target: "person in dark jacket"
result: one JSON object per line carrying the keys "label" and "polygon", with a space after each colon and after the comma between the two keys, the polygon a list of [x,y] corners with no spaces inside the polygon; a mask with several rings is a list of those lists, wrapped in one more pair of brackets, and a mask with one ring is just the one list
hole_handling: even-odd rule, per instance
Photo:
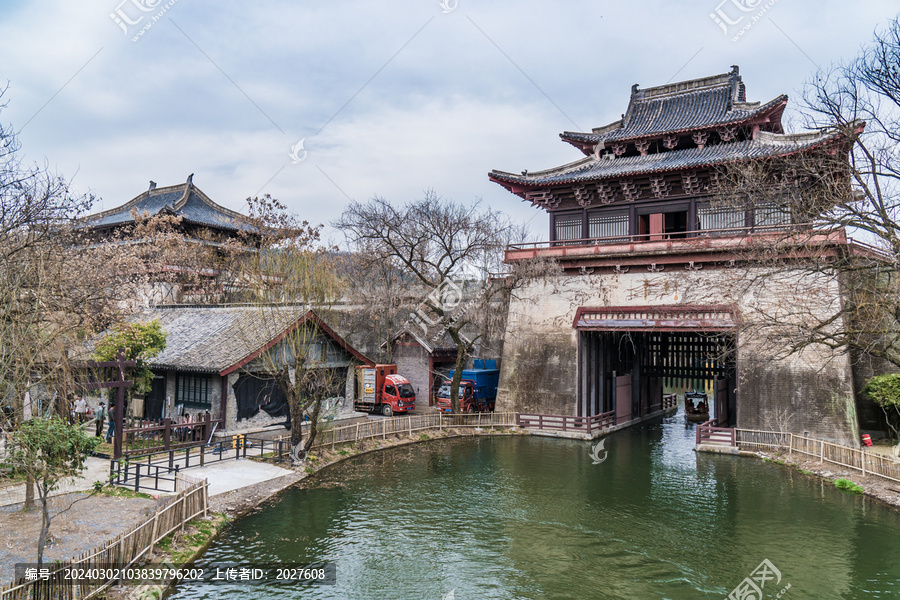
{"label": "person in dark jacket", "polygon": [[106,413],[105,404],[101,402],[96,412],[95,417],[95,437],[100,437],[102,433],[103,427],[106,420]]}
{"label": "person in dark jacket", "polygon": [[115,427],[115,407],[111,402],[110,408],[108,414],[108,418],[109,424],[106,437],[106,442],[111,443]]}

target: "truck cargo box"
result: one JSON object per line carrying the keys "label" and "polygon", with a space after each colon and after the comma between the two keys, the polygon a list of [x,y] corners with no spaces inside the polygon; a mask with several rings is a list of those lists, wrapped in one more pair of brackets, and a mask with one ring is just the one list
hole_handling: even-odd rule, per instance
{"label": "truck cargo box", "polygon": [[[463,369],[462,374],[462,380],[471,380],[475,382],[477,396],[481,402],[494,402],[496,398],[498,383],[499,385],[499,369],[493,368],[475,368],[473,369]],[[456,370],[451,370],[448,375],[452,379]],[[476,361],[476,364],[484,364],[484,361]],[[494,361],[488,361],[489,364],[494,363]]]}

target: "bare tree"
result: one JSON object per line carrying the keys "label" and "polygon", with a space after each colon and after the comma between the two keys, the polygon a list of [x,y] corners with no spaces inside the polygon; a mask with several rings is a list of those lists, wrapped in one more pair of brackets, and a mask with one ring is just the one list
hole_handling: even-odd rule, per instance
{"label": "bare tree", "polygon": [[[258,233],[259,251],[245,256],[231,265],[231,273],[245,300],[255,306],[258,314],[254,327],[262,329],[267,339],[279,339],[278,344],[258,357],[265,371],[273,374],[288,403],[291,426],[291,438],[296,458],[301,458],[311,449],[320,428],[323,401],[343,394],[345,371],[335,365],[333,349],[328,337],[329,328],[321,318],[332,315],[331,309],[343,291],[343,281],[334,266],[333,249],[319,242],[321,226],[313,226],[291,214],[279,200],[268,197],[249,199],[251,221]],[[303,424],[308,424],[308,434],[304,443]]]}
{"label": "bare tree", "polygon": [[[389,268],[399,281],[387,284],[423,289],[422,297],[412,305],[404,302],[411,325],[429,331],[435,328],[449,336],[457,348],[455,371],[451,384],[451,405],[454,412],[459,412],[459,385],[466,362],[474,347],[502,327],[508,296],[521,279],[504,271],[503,252],[506,245],[524,238],[524,227],[514,225],[506,216],[477,202],[466,205],[443,199],[432,191],[427,191],[423,198],[401,207],[395,206],[383,198],[375,197],[366,204],[352,203],[334,225],[343,232],[362,265],[373,270]],[[477,288],[477,293],[467,294],[463,288],[462,281]]]}
{"label": "bare tree", "polygon": [[[754,210],[763,223],[744,247],[750,269],[733,271],[735,283],[746,289],[777,279],[786,286],[783,296],[791,301],[759,302],[753,324],[786,356],[813,347],[881,359],[900,369],[900,146],[900,22],[894,18],[854,60],[834,66],[827,73],[819,73],[806,84],[803,103],[805,125],[816,132],[819,142],[810,146],[810,136],[795,135],[796,149],[781,157],[734,164],[724,169],[719,198],[724,210]],[[777,224],[791,224],[784,228],[768,227]]]}
{"label": "bare tree", "polygon": [[20,422],[25,416],[25,399],[30,391],[42,388],[55,391],[55,406],[41,405],[41,412],[67,416],[66,391],[72,389],[72,375],[68,353],[83,337],[116,321],[130,308],[129,300],[133,295],[132,281],[116,281],[117,274],[133,272],[134,265],[128,250],[112,244],[97,245],[86,239],[78,220],[94,201],[93,196],[72,194],[66,180],[44,166],[24,163],[20,156],[20,143],[13,129],[0,125],[0,404],[5,428]]}

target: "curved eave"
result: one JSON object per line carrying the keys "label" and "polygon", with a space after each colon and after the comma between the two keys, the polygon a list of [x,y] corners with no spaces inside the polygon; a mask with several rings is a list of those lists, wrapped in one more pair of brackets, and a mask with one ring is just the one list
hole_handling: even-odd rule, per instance
{"label": "curved eave", "polygon": [[558,135],[561,139],[577,148],[586,155],[592,154],[594,146],[600,142],[632,143],[636,141],[648,139],[656,139],[666,135],[685,135],[726,126],[752,125],[764,123],[775,123],[773,133],[783,133],[781,118],[788,102],[788,96],[783,94],[768,103],[757,108],[751,114],[732,120],[652,133],[637,134],[620,137],[609,137],[616,129],[605,133],[563,132]]}
{"label": "curved eave", "polygon": [[[635,168],[608,175],[599,175],[595,177],[582,177],[575,174],[570,177],[560,177],[568,170],[563,167],[544,171],[545,177],[559,177],[550,181],[539,181],[496,170],[489,173],[489,179],[503,186],[513,193],[523,197],[526,192],[572,184],[618,179],[670,172],[674,173],[704,169],[723,164],[790,156],[802,152],[810,151],[836,141],[843,135],[839,132],[834,131],[818,140],[805,144],[799,142],[792,146],[786,146],[783,152],[774,151],[757,156],[723,157],[678,167],[639,168]],[[585,159],[578,163],[595,162],[591,159]],[[554,171],[564,171],[561,173],[554,173]],[[865,127],[861,123],[858,128]]]}

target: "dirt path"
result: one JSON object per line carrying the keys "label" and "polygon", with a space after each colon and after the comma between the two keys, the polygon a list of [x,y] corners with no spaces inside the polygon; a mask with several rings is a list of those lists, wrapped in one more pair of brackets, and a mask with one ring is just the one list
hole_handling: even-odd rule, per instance
{"label": "dirt path", "polygon": [[[83,492],[50,498],[51,515],[58,515],[51,520],[50,536],[51,542],[45,552],[45,560],[68,560],[96,547],[139,524],[155,509],[156,501],[148,499],[101,496],[89,496]],[[39,508],[25,512],[18,507],[10,506],[0,509],[0,582],[7,582],[13,579],[15,564],[21,562],[35,562],[38,536],[40,531],[41,515]]]}

